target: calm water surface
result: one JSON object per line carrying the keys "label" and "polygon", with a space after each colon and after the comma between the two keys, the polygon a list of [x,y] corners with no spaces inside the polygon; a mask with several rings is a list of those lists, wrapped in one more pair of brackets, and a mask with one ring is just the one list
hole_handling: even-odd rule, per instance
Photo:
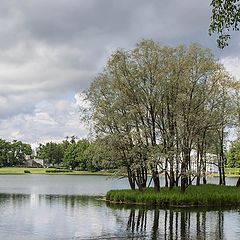
{"label": "calm water surface", "polygon": [[[211,211],[201,210],[174,210],[146,209],[142,207],[125,207],[117,205],[110,205],[96,199],[95,195],[104,195],[109,189],[118,188],[128,188],[126,179],[117,180],[100,176],[33,175],[0,175],[0,239],[13,240],[23,240],[68,239],[219,239],[240,240],[240,209],[236,210],[215,210]],[[235,184],[236,179],[228,179],[228,184]],[[217,179],[211,178],[208,182],[217,182]]]}

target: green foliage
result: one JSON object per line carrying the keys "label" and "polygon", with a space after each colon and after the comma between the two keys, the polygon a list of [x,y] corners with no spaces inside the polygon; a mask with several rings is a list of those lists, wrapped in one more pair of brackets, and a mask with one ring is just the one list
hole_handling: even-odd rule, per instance
{"label": "green foliage", "polygon": [[225,168],[225,171],[226,175],[231,176],[233,176],[240,175],[240,168]]}
{"label": "green foliage", "polygon": [[181,194],[180,187],[176,187],[170,190],[169,188],[161,188],[160,192],[155,192],[152,188],[146,189],[142,192],[137,190],[112,190],[107,193],[106,198],[109,201],[117,202],[122,203],[128,203],[154,205],[165,207],[176,207],[181,206],[188,207],[197,206],[201,206],[209,207],[207,206],[218,207],[222,207],[226,206],[233,207],[240,207],[240,189],[236,187],[232,186],[221,186],[206,184],[208,185],[194,186],[190,186],[187,192]]}
{"label": "green foliage", "polygon": [[227,163],[228,167],[233,168],[240,168],[240,142],[239,140],[237,141],[232,142],[229,150],[227,153]]}
{"label": "green foliage", "polygon": [[24,173],[30,174],[31,172],[28,170],[24,170]]}
{"label": "green foliage", "polygon": [[100,144],[100,141],[96,140],[92,142],[86,139],[84,139],[77,141],[75,136],[70,137],[72,138],[67,137],[67,140],[65,140],[60,143],[56,143],[50,142],[45,144],[40,144],[37,150],[37,157],[46,160],[49,165],[54,166],[62,166],[73,169],[77,169],[94,171],[98,171],[104,168],[109,168],[105,160],[106,152],[103,144]]}
{"label": "green foliage", "polygon": [[31,155],[32,151],[31,146],[28,144],[24,143],[20,141],[14,140],[13,142],[9,142],[5,140],[1,139],[0,140],[0,165],[3,166],[14,166],[21,165],[24,161],[27,155]]}
{"label": "green foliage", "polygon": [[108,142],[107,139],[101,139],[97,138],[94,142],[91,142],[91,143],[87,149],[85,150],[84,154],[86,161],[86,166],[88,170],[94,171],[98,171],[104,169],[115,169],[120,167],[120,162],[117,162],[116,159],[117,156],[115,152],[113,152],[112,146],[112,142]]}
{"label": "green foliage", "polygon": [[225,48],[223,47],[228,46],[228,41],[230,38],[229,30],[238,31],[239,29],[238,24],[239,26],[240,16],[240,1],[238,0],[212,0],[211,4],[212,8],[211,23],[209,27],[209,32],[210,36],[213,33],[217,33],[218,35],[217,43],[220,48]]}
{"label": "green foliage", "polygon": [[92,143],[93,144],[90,144],[88,148],[86,148],[83,154],[83,157],[85,160],[86,165],[85,166],[87,170],[94,171],[98,171],[102,169],[102,164],[101,157],[99,155],[98,150],[96,144]]}
{"label": "green foliage", "polygon": [[48,164],[57,165],[58,165],[61,163],[62,163],[64,156],[64,146],[63,144],[59,144],[51,142],[45,144],[40,144],[38,148],[37,149],[37,157],[42,159],[46,160]]}
{"label": "green foliage", "polygon": [[74,169],[77,168],[84,170],[88,169],[87,168],[86,157],[84,153],[87,148],[88,148],[90,144],[88,140],[84,139],[82,140],[77,141],[79,142],[73,142],[67,149],[64,156],[64,161],[63,163],[66,167]]}
{"label": "green foliage", "polygon": [[[151,40],[142,40],[130,51],[119,50],[112,54],[102,73],[98,75],[86,93],[89,109],[85,110],[92,123],[96,134],[105,143],[106,157],[114,161],[116,166],[122,166],[128,174],[130,186],[135,187],[131,182],[136,181],[138,187],[145,184],[147,170],[152,172],[153,181],[157,186],[158,169],[169,169],[169,177],[171,174],[171,184],[175,184],[174,177],[180,173],[184,183],[191,164],[191,151],[196,148],[199,152],[198,165],[198,176],[205,174],[204,161],[204,153],[212,152],[219,157],[218,165],[222,167],[225,159],[223,155],[225,131],[234,113],[231,95],[234,81],[220,64],[216,60],[209,49],[204,48],[198,44],[193,44],[189,46],[165,47]],[[173,172],[177,165],[179,167],[178,171]],[[182,183],[183,188],[187,185]]]}

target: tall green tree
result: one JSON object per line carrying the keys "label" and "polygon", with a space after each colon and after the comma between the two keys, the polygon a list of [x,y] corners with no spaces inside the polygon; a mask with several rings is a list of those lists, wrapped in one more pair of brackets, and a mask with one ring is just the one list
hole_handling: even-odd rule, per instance
{"label": "tall green tree", "polygon": [[10,164],[11,158],[10,153],[11,155],[11,146],[10,142],[5,141],[7,140],[0,139],[0,162],[1,166],[9,166]]}
{"label": "tall green tree", "polygon": [[88,148],[90,144],[88,140],[84,139],[82,139],[69,145],[64,155],[64,160],[63,162],[64,166],[65,166],[72,169],[79,168],[83,170],[86,170],[87,168],[87,162],[85,152],[87,148]]}
{"label": "tall green tree", "polygon": [[5,140],[1,139],[0,140],[0,165],[3,166],[15,166],[23,164],[23,163],[26,159],[26,158],[27,155],[31,155],[32,151],[31,146],[32,145],[24,143],[20,141],[14,140],[13,142],[9,142]]}
{"label": "tall green tree", "polygon": [[21,165],[25,160],[26,155],[28,155],[30,156],[32,152],[31,145],[29,144],[24,143],[20,141],[14,140],[11,144],[11,148],[10,152],[11,158],[11,165]]}
{"label": "tall green tree", "polygon": [[227,166],[231,168],[240,168],[240,142],[239,140],[237,141],[232,142],[230,148],[227,153]]}
{"label": "tall green tree", "polygon": [[59,143],[47,142],[49,143],[44,144],[40,144],[36,151],[36,153],[37,157],[42,159],[46,160],[48,164],[57,165],[61,164],[63,162],[64,154],[64,150],[63,145]]}

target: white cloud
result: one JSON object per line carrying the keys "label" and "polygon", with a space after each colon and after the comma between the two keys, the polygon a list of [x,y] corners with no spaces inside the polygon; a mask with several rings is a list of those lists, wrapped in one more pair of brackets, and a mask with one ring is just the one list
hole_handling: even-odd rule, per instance
{"label": "white cloud", "polygon": [[222,57],[221,62],[225,67],[228,72],[232,74],[231,75],[238,79],[240,79],[240,57],[232,56],[234,57],[231,56],[227,57],[223,58]]}
{"label": "white cloud", "polygon": [[1,126],[0,131],[0,136],[4,136],[5,139],[11,140],[16,139],[21,140],[25,142],[38,144],[36,143],[51,141],[59,141],[63,140],[66,136],[70,136],[75,135],[79,137],[87,137],[87,132],[84,126],[80,123],[79,114],[76,102],[73,100],[53,100],[49,102],[43,102],[37,105],[37,108],[34,109],[33,113],[21,114],[16,115],[4,120],[0,121]]}

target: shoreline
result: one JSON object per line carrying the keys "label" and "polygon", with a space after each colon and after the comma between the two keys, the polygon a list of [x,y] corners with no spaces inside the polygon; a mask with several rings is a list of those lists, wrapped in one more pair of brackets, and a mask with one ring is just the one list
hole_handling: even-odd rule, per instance
{"label": "shoreline", "polygon": [[[96,171],[96,172],[81,170],[71,170],[64,172],[57,172],[57,171],[62,169],[54,168],[44,168],[24,167],[0,167],[0,175],[15,175],[30,174],[49,175],[90,175],[109,176],[115,176],[115,173],[112,171]],[[228,177],[233,178],[238,178],[239,176],[239,174],[227,174],[224,176]],[[218,177],[220,176],[216,173],[211,173],[207,174],[207,177]],[[56,170],[56,172],[45,172],[51,170]],[[24,172],[25,170],[30,171],[30,173],[26,173]],[[160,176],[164,176],[164,174],[159,174]],[[123,177],[128,177],[126,176],[120,176]],[[148,176],[151,177],[151,175]]]}
{"label": "shoreline", "polygon": [[139,203],[133,202],[117,202],[104,199],[96,199],[100,201],[104,201],[107,203],[115,205],[124,206],[142,206],[153,207],[157,207],[163,209],[177,208],[182,209],[189,209],[193,208],[198,209],[204,208],[217,209],[222,209],[226,208],[233,209],[238,209],[240,208],[240,204],[235,206],[231,205],[233,204],[228,204],[221,206],[217,206],[213,204],[211,205],[194,205],[188,204],[190,205],[172,205],[170,204],[165,206],[157,205],[153,205],[149,203],[143,202],[137,202]]}
{"label": "shoreline", "polygon": [[[0,170],[0,175],[90,175],[109,176],[114,176],[114,172],[102,171],[93,172],[89,171],[79,171],[73,170],[71,171],[61,172],[61,169],[53,168],[39,168],[19,167],[1,167]],[[46,172],[48,171],[57,171],[55,172]],[[23,172],[25,171],[30,171],[28,172]]]}

